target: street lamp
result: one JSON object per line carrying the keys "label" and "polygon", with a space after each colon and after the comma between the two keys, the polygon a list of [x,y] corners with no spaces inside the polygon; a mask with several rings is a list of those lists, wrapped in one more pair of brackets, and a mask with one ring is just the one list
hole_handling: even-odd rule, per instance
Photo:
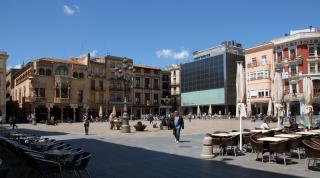
{"label": "street lamp", "polygon": [[117,79],[123,87],[124,108],[123,109],[122,121],[121,132],[125,133],[129,133],[130,131],[129,119],[128,116],[126,102],[127,104],[126,91],[127,93],[127,88],[131,88],[133,89],[132,85],[131,85],[134,73],[134,69],[132,65],[127,62],[129,61],[125,58],[122,62],[121,66],[115,68],[115,75]]}

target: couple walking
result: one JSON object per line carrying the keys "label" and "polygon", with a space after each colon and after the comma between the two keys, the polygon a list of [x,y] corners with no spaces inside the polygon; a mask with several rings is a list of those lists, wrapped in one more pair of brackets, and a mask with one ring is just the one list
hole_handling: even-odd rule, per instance
{"label": "couple walking", "polygon": [[172,118],[171,119],[171,125],[173,129],[173,134],[175,138],[175,142],[178,143],[179,143],[180,139],[180,133],[181,129],[184,129],[184,122],[182,117],[180,116],[178,111],[174,111],[174,114]]}

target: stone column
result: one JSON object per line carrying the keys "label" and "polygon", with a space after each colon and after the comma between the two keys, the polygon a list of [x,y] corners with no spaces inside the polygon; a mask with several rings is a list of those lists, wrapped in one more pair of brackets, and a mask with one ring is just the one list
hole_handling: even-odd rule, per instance
{"label": "stone column", "polygon": [[50,113],[51,109],[53,106],[53,104],[51,103],[46,103],[46,105],[48,112],[48,118],[46,119],[50,119]]}
{"label": "stone column", "polygon": [[78,105],[76,104],[70,104],[70,106],[73,110],[73,122],[76,122],[76,110],[78,107]]}

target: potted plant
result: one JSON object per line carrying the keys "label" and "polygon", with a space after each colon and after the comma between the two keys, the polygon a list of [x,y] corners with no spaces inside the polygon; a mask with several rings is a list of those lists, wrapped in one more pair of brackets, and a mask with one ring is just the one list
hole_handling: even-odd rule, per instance
{"label": "potted plant", "polygon": [[134,125],[135,130],[138,131],[145,131],[143,130],[147,127],[146,126],[145,124],[141,124],[143,123],[139,121],[139,123],[138,121],[136,125]]}

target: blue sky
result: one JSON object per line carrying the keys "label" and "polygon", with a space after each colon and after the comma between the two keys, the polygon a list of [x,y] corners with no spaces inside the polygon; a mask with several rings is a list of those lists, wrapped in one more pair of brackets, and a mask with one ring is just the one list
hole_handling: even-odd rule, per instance
{"label": "blue sky", "polygon": [[320,15],[319,11],[320,1],[314,0],[267,0],[263,1],[247,0],[227,0],[221,1],[203,0],[92,0],[0,0],[0,51],[5,49],[10,55],[8,65],[15,66],[33,59],[44,57],[52,57],[66,59],[72,56],[79,56],[90,51],[98,56],[108,54],[133,58],[136,64],[152,65],[164,67],[173,63],[178,63],[192,58],[192,52],[215,46],[226,40],[235,40],[247,47],[281,36],[291,29],[297,29],[306,28],[310,25],[320,28]]}

